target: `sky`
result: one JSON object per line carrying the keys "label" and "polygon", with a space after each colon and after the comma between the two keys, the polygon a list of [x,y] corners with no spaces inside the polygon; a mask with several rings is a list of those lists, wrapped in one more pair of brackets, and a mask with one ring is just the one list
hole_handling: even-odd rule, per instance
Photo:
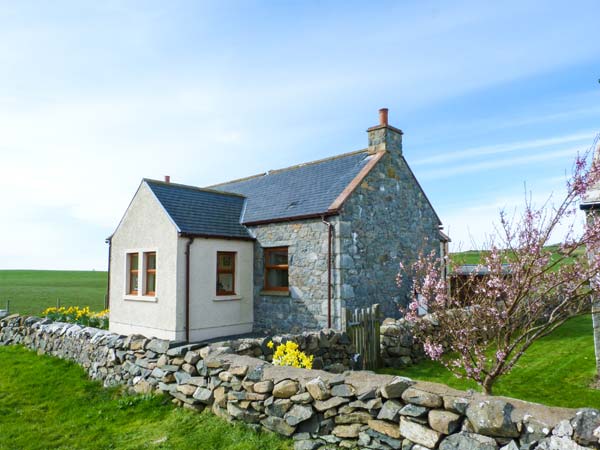
{"label": "sky", "polygon": [[108,1],[0,2],[0,269],[53,269],[106,270],[108,249],[105,239],[113,232],[142,179],[170,176],[173,182],[204,186],[367,147],[367,128],[378,123],[377,109],[389,107],[390,124],[402,129],[404,154],[451,236],[454,251],[479,246],[503,207],[510,210],[522,204],[526,192],[536,199],[559,195],[577,152],[589,148],[600,129],[600,42],[597,31],[600,4],[597,0],[545,1],[292,2]]}

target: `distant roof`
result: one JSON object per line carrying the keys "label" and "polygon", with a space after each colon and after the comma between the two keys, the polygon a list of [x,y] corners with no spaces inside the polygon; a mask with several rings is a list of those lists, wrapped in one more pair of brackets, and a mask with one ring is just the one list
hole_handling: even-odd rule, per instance
{"label": "distant roof", "polygon": [[584,210],[589,209],[597,209],[600,205],[600,184],[597,183],[589,188],[583,197],[583,200],[580,205],[580,208]]}
{"label": "distant roof", "polygon": [[[489,267],[483,265],[471,264],[467,264],[456,267],[452,273],[456,275],[469,275],[473,274],[478,275],[486,275],[490,273]],[[502,264],[502,274],[511,274],[511,269],[509,264]]]}
{"label": "distant roof", "polygon": [[330,211],[336,200],[360,173],[362,169],[368,170],[369,163],[375,162],[381,155],[371,154],[366,150],[343,154],[330,158],[273,171],[242,179],[211,186],[211,189],[242,194],[248,199],[242,222],[248,224],[259,222],[265,222],[288,218],[323,214]]}
{"label": "distant roof", "polygon": [[147,179],[144,180],[178,228],[181,233],[197,236],[218,237],[245,239],[253,239],[241,222],[241,218],[246,200],[243,196],[190,186]]}

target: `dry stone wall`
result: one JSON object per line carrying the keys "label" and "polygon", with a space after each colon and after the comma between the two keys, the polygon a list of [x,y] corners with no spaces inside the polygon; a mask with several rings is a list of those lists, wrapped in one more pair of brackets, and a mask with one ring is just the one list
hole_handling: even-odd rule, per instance
{"label": "dry stone wall", "polygon": [[484,396],[455,390],[437,384],[417,382],[404,378],[359,371],[336,374],[323,371],[274,366],[258,358],[221,352],[223,348],[195,344],[180,346],[171,342],[137,335],[121,336],[106,331],[46,320],[12,316],[0,321],[0,345],[20,344],[44,354],[74,361],[83,367],[91,378],[101,381],[106,386],[123,385],[138,393],[161,393],[171,396],[176,404],[198,411],[208,408],[221,417],[240,421],[294,438],[295,450],[348,448],[422,450],[507,450],[600,449],[600,411],[592,409],[572,410],[545,407],[516,400]]}
{"label": "dry stone wall", "polygon": [[338,373],[354,367],[357,360],[354,347],[346,333],[330,329],[325,329],[315,332],[306,332],[299,334],[290,334],[250,338],[237,338],[210,343],[211,350],[223,353],[233,353],[258,358],[270,362],[272,361],[274,349],[269,348],[267,344],[272,340],[275,349],[279,344],[292,341],[298,344],[300,350],[314,356],[313,369],[324,369],[330,372]]}
{"label": "dry stone wall", "polygon": [[413,325],[405,319],[398,319],[388,318],[383,321],[380,330],[380,348],[382,361],[385,367],[392,367],[399,368],[409,366],[424,358],[423,346],[413,338]]}

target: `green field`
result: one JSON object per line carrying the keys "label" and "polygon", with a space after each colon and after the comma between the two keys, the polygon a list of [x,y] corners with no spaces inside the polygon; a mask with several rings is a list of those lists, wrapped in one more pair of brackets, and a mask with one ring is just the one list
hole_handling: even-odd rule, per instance
{"label": "green field", "polygon": [[[453,263],[457,265],[464,265],[462,264],[474,265],[483,263],[483,258],[490,252],[474,250],[464,251],[465,252],[452,253],[450,256]],[[551,252],[551,261],[555,261],[560,258],[559,245],[555,244],[544,247],[544,249]],[[574,254],[577,257],[585,255],[585,248],[578,248]],[[573,258],[566,258],[564,262],[571,262]],[[508,254],[506,259],[509,259]]]}
{"label": "green field", "polygon": [[[591,315],[573,318],[552,334],[533,344],[520,360],[513,371],[499,380],[494,387],[494,394],[507,396],[549,405],[576,408],[586,406],[600,408],[600,390],[588,388],[596,376]],[[397,374],[416,379],[442,383],[458,389],[473,389],[480,390],[474,382],[457,378],[439,363],[428,360],[406,369],[383,369],[380,373]]]}
{"label": "green field", "polygon": [[101,311],[104,307],[104,301],[107,285],[107,272],[77,271],[43,271],[21,270],[1,270],[0,275],[0,309],[4,309],[9,299],[11,312],[17,312],[23,315],[39,315],[45,308],[57,305],[57,298],[62,306],[89,306],[92,311]]}
{"label": "green field", "polygon": [[59,449],[179,449],[282,450],[291,448],[290,441],[268,432],[255,432],[241,424],[231,424],[208,412],[198,413],[174,407],[167,396],[146,396],[124,397],[117,389],[104,389],[99,383],[88,380],[83,369],[73,363],[46,356],[39,356],[35,353],[20,347],[0,347],[0,449],[25,449],[29,450],[54,448]]}

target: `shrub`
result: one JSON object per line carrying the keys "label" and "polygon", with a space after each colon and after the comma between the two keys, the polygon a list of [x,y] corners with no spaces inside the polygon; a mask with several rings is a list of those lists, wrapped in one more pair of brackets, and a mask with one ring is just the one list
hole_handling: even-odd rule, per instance
{"label": "shrub", "polygon": [[[278,345],[273,356],[273,364],[281,366],[289,366],[293,367],[311,369],[313,363],[314,357],[313,355],[309,355],[299,350],[298,344],[292,341],[288,341]],[[271,349],[275,346],[271,340],[267,345]]]}
{"label": "shrub", "polygon": [[81,325],[104,329],[108,329],[109,321],[109,311],[108,309],[98,312],[94,312],[90,311],[89,307],[85,307],[81,308],[77,306],[72,306],[68,307],[52,307],[48,308],[42,312],[42,316],[50,319],[56,321],[71,323],[75,323]]}

